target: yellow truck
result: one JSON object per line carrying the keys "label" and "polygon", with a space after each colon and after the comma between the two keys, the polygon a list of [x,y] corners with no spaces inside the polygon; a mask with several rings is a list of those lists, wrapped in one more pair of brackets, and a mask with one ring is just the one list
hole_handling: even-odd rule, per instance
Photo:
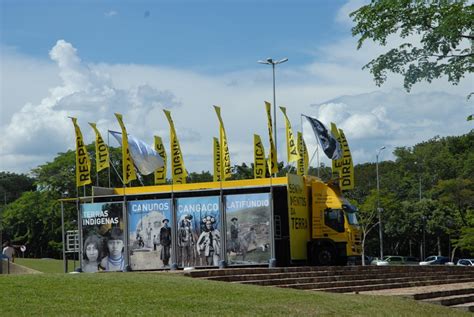
{"label": "yellow truck", "polygon": [[[289,174],[285,177],[184,184],[117,188],[107,191],[96,189],[92,198],[81,203],[80,222],[81,258],[87,259],[85,242],[90,235],[98,236],[107,245],[111,230],[124,233],[123,265],[131,270],[152,270],[166,268],[241,266],[252,265],[287,266],[292,265],[329,265],[344,264],[361,255],[361,241],[357,218],[357,211],[343,196],[338,187],[325,183],[314,177],[305,177]],[[105,256],[109,253],[106,248],[99,253]]]}

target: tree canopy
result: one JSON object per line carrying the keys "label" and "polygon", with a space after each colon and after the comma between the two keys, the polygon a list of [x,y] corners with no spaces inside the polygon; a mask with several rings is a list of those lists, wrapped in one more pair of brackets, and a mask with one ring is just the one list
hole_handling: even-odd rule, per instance
{"label": "tree canopy", "polygon": [[23,192],[28,191],[34,190],[34,179],[28,175],[12,173],[8,172],[0,172],[0,200],[3,204],[7,204],[12,202],[20,197]]}
{"label": "tree canopy", "polygon": [[[379,161],[380,193],[380,205],[383,209],[382,216],[384,243],[384,254],[394,254],[418,256],[424,230],[426,235],[426,255],[437,253],[448,254],[451,248],[457,247],[457,255],[468,255],[472,250],[474,219],[474,130],[464,135],[452,137],[436,137],[411,147],[401,147],[394,149],[395,161]],[[61,254],[61,224],[59,199],[66,193],[71,197],[76,197],[74,167],[75,159],[73,151],[59,153],[55,159],[36,168],[32,173],[33,177],[11,173],[0,173],[0,185],[16,192],[15,196],[8,200],[2,211],[2,220],[4,231],[4,240],[9,239],[15,244],[24,244],[28,246],[26,256],[42,257],[46,256],[57,257]],[[345,193],[346,197],[359,207],[362,225],[367,234],[364,241],[368,255],[377,255],[379,251],[377,216],[376,170],[374,162],[355,165],[355,189]],[[253,178],[253,164],[242,163],[232,166],[232,179],[246,179]],[[76,204],[64,204],[66,229],[75,229],[77,216]],[[331,178],[331,167],[324,166],[317,168],[311,167],[309,173],[326,181]],[[199,182],[212,181],[212,174],[207,170],[200,173],[189,173],[188,182]],[[92,163],[93,184],[108,187],[108,173],[104,171],[97,174]],[[111,148],[112,162],[117,170],[121,170],[121,157],[119,149]],[[141,181],[134,181],[133,186],[153,185],[153,175],[142,177]],[[111,187],[122,187],[118,174],[111,172]],[[279,176],[283,176],[295,167],[285,166],[280,162]],[[89,156],[94,157],[94,146],[88,145]],[[91,194],[89,185],[86,194]]]}
{"label": "tree canopy", "polygon": [[389,44],[392,35],[396,35],[403,40],[401,44],[374,59],[363,67],[373,74],[376,84],[380,86],[386,81],[388,72],[404,75],[404,87],[409,91],[414,84],[421,81],[429,81],[444,76],[453,84],[458,84],[465,75],[474,72],[474,55],[472,42],[474,38],[474,4],[467,0],[372,0],[370,4],[363,6],[350,14],[356,24],[352,30],[353,36],[359,37],[357,46],[359,50],[368,39],[383,46]]}

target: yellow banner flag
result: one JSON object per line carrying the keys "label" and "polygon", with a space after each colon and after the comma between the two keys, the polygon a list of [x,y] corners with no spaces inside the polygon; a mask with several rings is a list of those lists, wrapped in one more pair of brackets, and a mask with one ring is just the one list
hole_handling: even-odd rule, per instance
{"label": "yellow banner flag", "polygon": [[161,137],[157,136],[154,136],[154,143],[155,151],[160,155],[163,160],[164,165],[163,166],[163,167],[157,169],[154,173],[155,184],[157,185],[166,183],[167,165],[167,157],[165,148],[163,143]]}
{"label": "yellow banner flag", "polygon": [[220,132],[220,142],[221,148],[220,146],[221,156],[220,154],[221,160],[221,179],[225,181],[227,179],[231,177],[231,166],[229,149],[224,126],[223,121],[221,117],[220,108],[219,106],[214,106],[220,125],[219,134]]}
{"label": "yellow banner flag", "polygon": [[89,124],[93,129],[95,133],[96,137],[95,144],[96,168],[97,172],[110,167],[109,158],[109,153],[108,148],[103,139],[100,133],[97,128],[95,123],[89,123]]}
{"label": "yellow banner flag", "polygon": [[122,115],[118,113],[114,113],[117,119],[121,128],[122,134],[122,172],[123,182],[126,186],[130,181],[138,179],[137,178],[132,158],[131,157],[128,144],[128,135],[124,124]]}
{"label": "yellow banner flag", "polygon": [[171,166],[173,183],[181,184],[185,184],[186,182],[187,173],[181,151],[179,141],[178,141],[174,125],[171,115],[170,111],[166,110],[163,110],[166,116],[170,126],[170,136],[171,158]]}
{"label": "yellow banner flag", "polygon": [[[340,159],[332,160],[332,177],[335,178],[339,178],[340,176],[341,170],[342,158]],[[331,132],[340,144],[341,144],[341,138],[339,134],[339,131],[335,123],[331,122]]]}
{"label": "yellow banner flag", "polygon": [[280,107],[281,110],[284,115],[286,122],[286,137],[288,162],[297,162],[299,158],[299,156],[297,144],[295,140],[295,137],[292,131],[291,124],[288,117],[286,113],[286,108],[284,107]]}
{"label": "yellow banner flag", "polygon": [[80,128],[77,123],[77,118],[71,118],[75,129],[76,139],[76,187],[84,186],[91,183],[91,165],[87,150],[85,145],[83,141],[83,137]]}
{"label": "yellow banner flag", "polygon": [[220,146],[219,141],[216,137],[213,137],[213,144],[214,164],[214,169],[213,180],[214,182],[218,182],[222,180],[221,175],[221,150]]}
{"label": "yellow banner flag", "polygon": [[347,140],[344,133],[342,129],[339,129],[339,135],[341,140],[340,143],[342,148],[343,156],[341,160],[340,181],[340,190],[349,190],[354,188],[354,171],[353,162],[351,154]]}
{"label": "yellow banner flag", "polygon": [[297,175],[301,176],[306,175],[307,171],[308,171],[309,159],[308,153],[305,142],[304,141],[303,136],[301,132],[298,132],[297,134],[299,158],[297,162]]}
{"label": "yellow banner flag", "polygon": [[273,129],[271,113],[271,105],[270,103],[265,101],[268,123],[269,141],[270,145],[269,162],[269,170],[271,174],[277,173],[278,171],[278,166],[277,155],[274,142],[273,139],[273,135],[272,133]]}
{"label": "yellow banner flag", "polygon": [[266,164],[267,164],[265,156],[265,152],[263,144],[259,135],[255,134],[254,135],[254,178],[265,178],[266,176]]}

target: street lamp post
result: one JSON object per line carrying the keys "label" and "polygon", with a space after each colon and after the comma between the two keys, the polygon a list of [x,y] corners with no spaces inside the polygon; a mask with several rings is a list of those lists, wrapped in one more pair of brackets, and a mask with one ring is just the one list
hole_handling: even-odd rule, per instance
{"label": "street lamp post", "polygon": [[383,260],[383,244],[382,223],[382,219],[381,214],[383,210],[380,206],[380,202],[379,193],[380,189],[379,178],[379,171],[378,166],[379,160],[379,156],[382,150],[383,150],[387,147],[383,146],[377,151],[376,158],[376,174],[377,194],[377,208],[379,224],[379,230],[380,250],[380,260]]}
{"label": "street lamp post", "polygon": [[[274,116],[273,124],[273,128],[272,126],[274,136],[275,148],[275,154],[278,153],[277,142],[277,129],[276,108],[276,104],[275,81],[275,65],[277,65],[288,61],[288,58],[280,59],[282,60],[275,61],[271,58],[268,58],[264,61],[260,60],[256,62],[263,64],[272,65],[273,75],[273,118]],[[269,267],[276,267],[275,248],[275,242],[274,244],[275,239],[274,235],[275,231],[274,216],[273,193],[273,186],[270,185],[270,194],[272,199],[271,208],[270,236],[272,237],[271,252],[271,257],[269,260]]]}
{"label": "street lamp post", "polygon": [[422,255],[422,260],[424,260],[426,256],[426,238],[425,233],[426,227],[425,229],[426,223],[426,216],[423,215],[421,218],[422,220],[422,252],[421,257]]}
{"label": "street lamp post", "polygon": [[277,142],[277,129],[276,108],[276,103],[275,82],[275,66],[279,64],[281,64],[289,60],[287,59],[289,58],[280,59],[282,60],[275,61],[271,58],[267,58],[265,61],[261,60],[257,61],[259,63],[263,64],[272,65],[273,75],[273,114],[274,118],[273,123],[273,129],[275,144],[275,152],[278,153]]}

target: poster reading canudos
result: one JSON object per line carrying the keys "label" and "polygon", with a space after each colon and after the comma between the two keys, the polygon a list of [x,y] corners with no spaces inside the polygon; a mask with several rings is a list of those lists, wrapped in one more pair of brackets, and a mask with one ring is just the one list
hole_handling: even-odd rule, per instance
{"label": "poster reading canudos", "polygon": [[172,249],[171,228],[171,199],[161,199],[159,200],[154,200],[132,201],[128,203],[129,227],[129,235],[130,265],[132,270],[148,270],[164,268],[169,268]]}

